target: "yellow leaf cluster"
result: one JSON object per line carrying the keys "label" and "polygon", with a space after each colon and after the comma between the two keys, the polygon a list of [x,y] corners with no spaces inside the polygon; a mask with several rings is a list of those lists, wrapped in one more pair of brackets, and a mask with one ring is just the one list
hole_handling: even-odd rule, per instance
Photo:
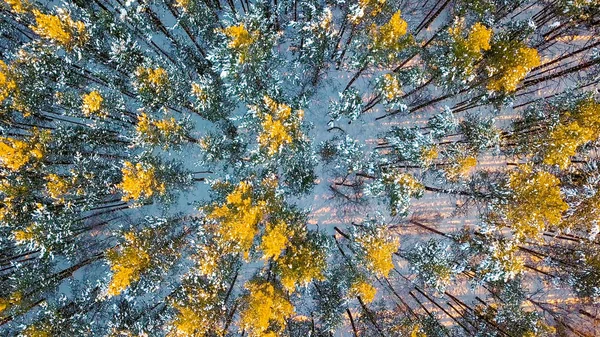
{"label": "yellow leaf cluster", "polygon": [[0,313],[1,315],[3,311],[7,310],[10,306],[17,305],[21,302],[22,298],[22,293],[18,291],[13,293],[8,297],[10,298],[0,298]]}
{"label": "yellow leaf cluster", "polygon": [[[172,136],[183,134],[184,130],[181,124],[179,123],[172,117],[168,119],[156,120],[151,119],[146,113],[142,113],[138,118],[138,122],[136,126],[136,130],[138,133],[145,141],[155,145],[160,143],[164,140],[168,139]],[[170,146],[169,142],[165,142],[165,147]]]}
{"label": "yellow leaf cluster", "polygon": [[463,178],[468,176],[472,169],[476,167],[477,163],[477,159],[472,156],[459,156],[452,164],[443,168],[449,181],[456,181],[460,178]]}
{"label": "yellow leaf cluster", "polygon": [[385,74],[383,77],[383,85],[382,90],[385,96],[388,101],[392,101],[397,98],[404,94],[400,87],[400,83],[396,77],[391,74]]}
{"label": "yellow leaf cluster", "polygon": [[43,158],[45,151],[45,147],[43,143],[36,141],[35,136],[28,142],[8,137],[0,137],[0,160],[4,166],[13,171],[17,171],[27,164],[32,160],[39,160]]}
{"label": "yellow leaf cluster", "polygon": [[60,176],[56,174],[48,174],[45,178],[47,182],[46,187],[47,192],[50,197],[56,200],[61,201],[63,200],[63,196],[66,195],[71,187],[70,181],[67,179]]}
{"label": "yellow leaf cluster", "polygon": [[23,207],[20,200],[27,195],[29,191],[27,187],[21,184],[19,184],[17,179],[3,179],[0,184],[0,192],[5,195],[0,204],[3,208],[0,208],[0,221],[6,219],[6,217],[17,211]]}
{"label": "yellow leaf cluster", "polygon": [[373,27],[373,40],[376,48],[381,49],[397,51],[401,50],[403,45],[400,40],[402,36],[406,35],[408,26],[407,22],[401,18],[401,11],[399,10],[393,14],[390,20],[379,28]]}
{"label": "yellow leaf cluster", "polygon": [[373,285],[366,281],[361,279],[353,283],[350,289],[350,293],[356,296],[360,296],[364,303],[371,303],[375,298],[376,292],[377,294],[377,289]]}
{"label": "yellow leaf cluster", "polygon": [[223,252],[219,250],[215,247],[207,245],[204,245],[199,248],[197,262],[198,271],[204,276],[209,276],[213,274],[218,271],[219,265]]}
{"label": "yellow leaf cluster", "polygon": [[169,85],[169,78],[166,70],[160,67],[156,68],[143,67],[141,66],[136,69],[135,73],[137,80],[137,84],[141,92],[159,93]]}
{"label": "yellow leaf cluster", "polygon": [[230,40],[228,47],[231,48],[246,48],[250,46],[254,41],[254,37],[248,32],[243,23],[235,26],[226,27],[223,32]]}
{"label": "yellow leaf cluster", "polygon": [[330,29],[332,25],[333,15],[333,14],[329,7],[325,8],[322,15],[321,16],[321,22],[318,24],[321,29],[326,31]]}
{"label": "yellow leaf cluster", "polygon": [[246,305],[240,315],[240,328],[246,330],[251,337],[266,336],[270,333],[274,336],[277,331],[268,331],[270,326],[274,325],[276,329],[283,329],[286,325],[286,319],[294,313],[294,307],[285,297],[282,291],[274,287],[270,282],[264,281],[250,281],[244,286],[249,290],[249,294],[244,297]]}
{"label": "yellow leaf cluster", "polygon": [[392,238],[386,237],[382,230],[381,230],[374,234],[370,233],[359,237],[356,240],[359,245],[364,252],[364,257],[367,267],[370,271],[386,278],[390,270],[394,268],[392,256],[399,249],[399,240],[396,238]]}
{"label": "yellow leaf cluster", "polygon": [[261,134],[259,139],[259,143],[264,147],[268,147],[268,151],[269,155],[272,155],[278,151],[283,145],[288,144],[292,142],[292,137],[287,131],[282,121],[277,120],[273,120],[273,117],[267,114],[262,124],[263,130]]}
{"label": "yellow leaf cluster", "polygon": [[568,206],[563,200],[561,196],[559,179],[550,173],[543,171],[534,172],[531,166],[525,165],[520,165],[517,170],[512,171],[509,176],[509,186],[513,192],[512,202],[507,207],[506,216],[517,240],[526,239],[538,239],[547,226],[553,226],[558,225],[561,221],[563,212],[567,210]]}
{"label": "yellow leaf cluster", "polygon": [[505,277],[507,280],[512,279],[523,271],[524,267],[524,260],[516,255],[518,247],[511,245],[501,245],[495,244],[492,257],[498,262],[499,262],[506,276]]}
{"label": "yellow leaf cluster", "polygon": [[187,11],[189,7],[190,3],[191,0],[175,0],[175,6],[176,6],[180,8],[184,11]]}
{"label": "yellow leaf cluster", "polygon": [[148,198],[152,197],[155,193],[162,194],[166,192],[165,184],[159,181],[154,167],[140,163],[134,164],[130,162],[125,162],[122,170],[123,180],[118,186],[123,192],[122,200],[125,201],[134,200],[138,200],[143,197]]}
{"label": "yellow leaf cluster", "polygon": [[235,50],[239,52],[239,62],[244,63],[247,57],[249,50],[250,46],[256,41],[256,37],[248,31],[243,23],[239,23],[241,24],[227,27],[222,30],[229,40],[228,47]]}
{"label": "yellow leaf cluster", "polygon": [[578,121],[581,126],[588,128],[592,131],[591,140],[599,139],[600,135],[600,104],[592,99],[584,99],[578,106],[574,115],[575,120]]}
{"label": "yellow leaf cluster", "polygon": [[491,48],[490,43],[492,35],[492,30],[487,28],[481,23],[477,22],[472,26],[470,31],[465,42],[467,49],[473,52],[481,52],[481,50],[487,51]]}
{"label": "yellow leaf cluster", "polygon": [[600,137],[600,104],[591,99],[583,99],[576,107],[572,113],[568,112],[564,114],[564,120],[555,128],[550,133],[547,140],[543,141],[547,145],[544,152],[543,160],[545,164],[553,165],[557,165],[562,169],[567,168],[571,163],[570,158],[576,154],[579,147],[588,142],[596,140]]}
{"label": "yellow leaf cluster", "polygon": [[291,107],[285,104],[275,102],[272,98],[265,96],[264,101],[268,109],[268,113],[258,113],[262,120],[262,130],[258,137],[259,144],[262,148],[266,148],[269,156],[273,155],[282,149],[283,146],[289,144],[293,141],[293,137],[298,133],[299,125],[303,117],[303,111],[299,110],[293,115]]}
{"label": "yellow leaf cluster", "polygon": [[593,132],[590,128],[582,127],[576,122],[573,122],[567,125],[560,124],[551,132],[547,141],[548,145],[545,151],[543,162],[549,165],[557,165],[563,170],[571,164],[570,158],[576,154],[578,147],[593,139],[592,138]]}
{"label": "yellow leaf cluster", "polygon": [[7,4],[11,7],[11,10],[15,13],[20,14],[25,13],[28,9],[30,5],[28,1],[24,0],[5,0]]}
{"label": "yellow leaf cluster", "polygon": [[0,60],[0,104],[16,89],[16,85],[15,81],[11,80],[10,76],[8,72],[8,67],[4,61]]}
{"label": "yellow leaf cluster", "polygon": [[422,327],[418,324],[416,324],[412,329],[410,333],[410,337],[427,337],[427,335],[426,333],[422,331]]}
{"label": "yellow leaf cluster", "polygon": [[273,258],[273,260],[276,260],[289,243],[288,237],[291,234],[286,223],[281,221],[274,225],[269,223],[262,238],[260,247],[263,252],[263,259]]}
{"label": "yellow leaf cluster", "polygon": [[165,134],[172,134],[181,132],[182,128],[172,116],[170,119],[166,119],[154,121],[153,123],[156,128],[162,133]]}
{"label": "yellow leaf cluster", "polygon": [[58,15],[52,15],[44,14],[37,10],[32,10],[36,20],[36,25],[31,27],[33,31],[42,37],[55,42],[64,47],[65,49],[70,50],[75,46],[82,46],[87,40],[85,24],[80,21],[74,21],[65,10],[59,9]]}
{"label": "yellow leaf cluster", "polygon": [[213,322],[196,310],[184,306],[174,305],[178,312],[173,324],[176,330],[172,335],[175,337],[204,337],[212,326]]}
{"label": "yellow leaf cluster", "polygon": [[22,333],[18,336],[27,337],[52,337],[51,328],[48,326],[44,326],[30,325],[24,330],[20,332]]}
{"label": "yellow leaf cluster", "polygon": [[205,90],[199,84],[194,82],[193,84],[192,82],[192,94],[201,102],[207,102],[209,97]]}
{"label": "yellow leaf cluster", "polygon": [[207,219],[212,220],[216,220],[220,222],[217,233],[227,244],[236,246],[235,252],[243,252],[247,259],[254,239],[258,231],[258,224],[264,216],[266,203],[263,201],[257,201],[253,200],[252,191],[252,185],[248,182],[242,181],[226,198],[226,204],[217,206],[208,214]]}
{"label": "yellow leaf cluster", "polygon": [[50,337],[52,336],[51,332],[48,331],[51,330],[47,327],[39,327],[35,325],[33,325],[28,327],[21,332],[20,336],[25,337]]}
{"label": "yellow leaf cluster", "polygon": [[594,195],[584,199],[581,203],[577,205],[574,211],[563,219],[559,228],[566,229],[574,228],[578,230],[585,230],[589,231],[593,229],[594,224],[600,224],[600,192],[597,188]]}
{"label": "yellow leaf cluster", "polygon": [[132,233],[125,234],[126,242],[121,250],[112,250],[108,252],[107,257],[110,263],[113,275],[108,287],[108,295],[113,296],[119,295],[123,291],[133,282],[139,280],[141,272],[150,266],[150,257],[146,251],[141,245],[140,240]]}
{"label": "yellow leaf cluster", "polygon": [[278,268],[281,278],[281,282],[284,288],[289,292],[293,292],[297,284],[305,285],[315,279],[319,280],[323,280],[323,271],[326,265],[326,256],[323,251],[313,244],[307,241],[296,242],[288,247],[285,254],[278,259]]}
{"label": "yellow leaf cluster", "polygon": [[462,31],[465,25],[463,19],[457,21],[454,26],[449,29],[449,32],[454,41],[453,52],[456,59],[454,67],[468,76],[473,72],[476,62],[483,58],[483,52],[492,49],[490,44],[493,31],[482,24],[478,22],[473,25],[466,37],[463,37]]}
{"label": "yellow leaf cluster", "polygon": [[395,172],[395,174],[387,175],[383,178],[388,182],[399,186],[406,190],[408,194],[412,195],[422,190],[424,186],[412,175],[407,173],[399,172]]}
{"label": "yellow leaf cluster", "polygon": [[509,57],[503,58],[502,57],[500,62],[489,67],[491,76],[487,86],[488,90],[497,91],[511,92],[515,91],[518,84],[527,74],[532,69],[540,65],[541,62],[537,50],[533,48],[522,47],[513,52],[516,54]]}
{"label": "yellow leaf cluster", "polygon": [[20,243],[26,243],[30,241],[34,240],[34,227],[32,224],[23,230],[15,230],[13,233],[14,236],[16,241]]}
{"label": "yellow leaf cluster", "polygon": [[82,107],[82,111],[86,117],[88,117],[93,114],[100,112],[104,99],[97,90],[94,90],[89,93],[82,96],[83,103]]}
{"label": "yellow leaf cluster", "polygon": [[425,147],[421,150],[421,154],[420,158],[426,167],[427,166],[431,165],[435,159],[437,159],[439,155],[439,151],[437,146],[428,146],[430,147]]}

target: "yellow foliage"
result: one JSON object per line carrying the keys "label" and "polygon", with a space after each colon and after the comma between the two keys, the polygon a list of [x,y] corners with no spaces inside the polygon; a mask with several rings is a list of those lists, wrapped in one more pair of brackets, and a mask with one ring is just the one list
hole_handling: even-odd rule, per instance
{"label": "yellow foliage", "polygon": [[461,178],[468,176],[472,169],[476,167],[477,163],[477,159],[472,156],[461,156],[455,160],[452,164],[445,167],[444,168],[447,178],[451,181],[455,181]]}
{"label": "yellow foliage", "polygon": [[138,122],[135,129],[144,141],[154,145],[161,143],[164,143],[164,147],[168,148],[170,144],[169,138],[173,136],[182,136],[185,128],[172,117],[168,119],[156,120],[151,119],[146,113],[142,113],[138,118]]}
{"label": "yellow foliage", "polygon": [[404,94],[400,87],[400,84],[397,78],[391,74],[385,74],[383,77],[383,86],[382,90],[385,96],[388,101],[392,101],[397,98]]}
{"label": "yellow foliage", "polygon": [[552,165],[557,165],[563,170],[571,164],[570,157],[575,155],[578,147],[593,139],[592,138],[594,132],[590,129],[585,127],[581,127],[577,122],[573,122],[567,125],[560,124],[551,132],[547,141],[548,145],[545,150],[545,154],[543,160],[545,164]]}
{"label": "yellow foliage", "polygon": [[315,279],[319,280],[323,280],[323,271],[326,266],[326,256],[323,251],[309,241],[296,242],[288,247],[284,255],[279,258],[278,263],[278,268],[281,278],[281,282],[287,292],[293,292],[297,284],[301,285],[305,285]]}
{"label": "yellow foliage", "polygon": [[25,337],[51,337],[52,335],[49,331],[50,329],[46,327],[39,327],[35,325],[33,325],[28,327],[22,331],[20,336]]}
{"label": "yellow foliage", "polygon": [[492,30],[487,28],[482,24],[478,22],[473,25],[467,37],[466,41],[466,45],[469,50],[473,52],[479,52],[482,50],[488,50],[491,48],[490,43],[492,35]]}
{"label": "yellow foliage", "polygon": [[199,311],[183,306],[175,305],[175,307],[178,311],[177,315],[173,323],[176,330],[173,335],[176,337],[203,337],[209,331],[213,324],[213,322],[202,315]]}
{"label": "yellow foliage", "polygon": [[284,125],[281,121],[277,120],[273,120],[272,116],[266,115],[264,120],[262,124],[263,129],[263,133],[260,135],[259,142],[263,147],[268,147],[268,151],[269,155],[273,155],[275,153],[280,149],[282,145],[288,144],[292,142],[292,138],[290,134],[288,134]]}
{"label": "yellow foliage", "polygon": [[517,170],[512,171],[509,176],[509,185],[513,194],[511,203],[507,206],[506,215],[508,221],[515,234],[516,239],[521,240],[527,238],[533,240],[538,239],[547,226],[554,226],[559,224],[562,218],[562,214],[568,207],[561,197],[560,187],[560,183],[559,179],[550,173],[543,171],[533,172],[532,166],[520,165]]}
{"label": "yellow foliage", "polygon": [[370,271],[382,276],[387,277],[390,270],[394,268],[392,256],[399,249],[399,240],[395,238],[386,237],[385,233],[383,233],[383,230],[379,230],[376,234],[368,234],[360,236],[356,240],[363,251],[367,267]]}
{"label": "yellow foliage", "polygon": [[0,138],[0,158],[5,166],[14,171],[18,170],[29,162],[30,158],[32,155],[29,150],[29,144],[25,142],[16,139],[10,138]]}
{"label": "yellow foliage", "polygon": [[16,83],[10,79],[10,75],[8,73],[9,68],[4,61],[0,60],[0,104],[16,89]]}
{"label": "yellow foliage", "polygon": [[570,158],[576,154],[579,147],[590,141],[594,141],[600,137],[600,104],[589,98],[579,102],[573,111],[564,113],[561,117],[561,124],[557,125],[554,129],[550,131],[548,138],[544,140],[545,149],[544,150],[543,163],[550,165],[557,165],[562,169],[567,168],[571,163]]}
{"label": "yellow foliage", "polygon": [[506,275],[505,280],[512,279],[523,271],[525,265],[523,259],[516,256],[516,254],[518,247],[510,245],[508,246],[495,244],[495,248],[493,250],[493,258],[500,263],[501,266]]}
{"label": "yellow foliage", "polygon": [[406,34],[408,26],[406,21],[401,18],[401,11],[399,10],[393,14],[389,22],[378,28],[373,27],[373,40],[376,48],[390,50],[398,51],[402,49],[402,45],[400,38]]}
{"label": "yellow foliage", "polygon": [[263,201],[253,201],[252,190],[252,185],[248,182],[242,181],[226,198],[226,204],[214,207],[211,212],[207,215],[207,219],[212,220],[218,220],[220,224],[217,229],[217,233],[227,244],[237,246],[233,251],[238,252],[243,252],[247,259],[255,236],[258,231],[258,223],[263,219],[266,203]]}
{"label": "yellow foliage", "polygon": [[187,11],[189,7],[190,3],[190,0],[175,0],[175,5],[183,10],[183,11]]}
{"label": "yellow foliage", "polygon": [[83,101],[82,110],[85,116],[88,117],[93,114],[100,112],[102,105],[104,99],[96,89],[87,94],[83,95],[82,99]]}
{"label": "yellow foliage", "polygon": [[171,119],[166,119],[154,121],[154,123],[153,123],[160,132],[164,134],[178,133],[180,132],[182,128],[181,127],[173,117],[169,118]]}
{"label": "yellow foliage", "polygon": [[264,235],[263,235],[261,243],[261,249],[263,252],[263,259],[273,258],[273,260],[277,260],[282,251],[285,249],[289,242],[288,237],[291,234],[285,222],[281,221],[274,225],[270,224],[268,225]]}
{"label": "yellow foliage", "polygon": [[466,37],[464,37],[462,32],[465,26],[463,18],[457,22],[448,30],[454,42],[453,47],[453,52],[456,59],[453,65],[456,70],[461,72],[465,75],[470,75],[478,61],[483,58],[483,52],[491,49],[490,43],[493,31],[480,23],[474,23]]}
{"label": "yellow foliage", "polygon": [[26,243],[30,241],[34,240],[34,227],[35,226],[31,225],[23,230],[17,230],[13,231],[13,235],[14,235],[16,241],[20,243]]}
{"label": "yellow foliage", "polygon": [[560,228],[565,229],[572,229],[590,231],[595,224],[600,224],[600,191],[596,188],[595,194],[590,197],[585,197],[583,201],[577,205],[573,212],[569,212],[570,214],[564,218],[560,225]]}
{"label": "yellow foliage", "polygon": [[28,9],[30,6],[29,2],[25,0],[5,0],[7,4],[11,7],[11,9],[14,13],[21,14],[25,13]]}
{"label": "yellow foliage", "polygon": [[112,250],[108,252],[107,257],[110,263],[113,275],[108,287],[108,295],[113,296],[119,295],[123,291],[133,282],[139,280],[142,271],[149,267],[150,263],[150,257],[146,251],[141,245],[141,243],[133,233],[125,233],[126,242],[120,250]]}
{"label": "yellow foliage", "polygon": [[75,46],[82,46],[87,40],[85,24],[80,21],[74,21],[66,11],[62,9],[58,9],[58,15],[50,15],[44,14],[34,8],[33,12],[36,20],[36,25],[31,27],[34,32],[44,38],[54,41],[68,50],[70,50]]}
{"label": "yellow foliage", "polygon": [[0,192],[5,195],[3,199],[0,204],[3,208],[0,208],[0,221],[5,220],[7,216],[11,216],[15,213],[20,212],[17,210],[22,209],[22,204],[20,200],[26,196],[29,191],[27,187],[20,183],[20,179],[3,179],[0,184]]}
{"label": "yellow foliage", "polygon": [[268,336],[269,333],[274,334],[278,331],[267,331],[272,324],[276,325],[276,329],[283,329],[286,325],[286,318],[292,315],[294,311],[294,307],[285,297],[282,291],[276,288],[270,283],[266,281],[250,281],[244,286],[249,290],[249,294],[245,296],[243,303],[247,304],[240,314],[240,328],[246,330],[251,337]]}
{"label": "yellow foliage", "polygon": [[251,35],[246,29],[243,23],[236,26],[232,26],[228,27],[223,30],[224,34],[230,39],[228,46],[230,48],[246,48],[250,46],[254,42],[254,38]]}
{"label": "yellow foliage", "polygon": [[153,125],[153,121],[150,118],[146,113],[142,113],[138,118],[138,122],[136,126],[137,133],[148,134],[152,132]]}
{"label": "yellow foliage", "polygon": [[574,119],[578,122],[580,126],[588,128],[592,133],[589,140],[597,140],[600,136],[600,104],[592,99],[586,99],[580,102],[576,110],[573,115]]}
{"label": "yellow foliage", "polygon": [[159,93],[169,85],[170,81],[167,73],[165,69],[159,67],[155,69],[140,66],[136,70],[135,74],[137,78],[137,83],[138,87],[141,92]]}
{"label": "yellow foliage", "polygon": [[228,45],[229,48],[239,51],[239,62],[244,63],[248,54],[249,48],[254,42],[256,38],[245,27],[243,23],[240,23],[239,25],[227,27],[221,31],[228,37],[230,41]]}
{"label": "yellow foliage", "polygon": [[427,337],[426,333],[422,331],[422,329],[420,325],[418,324],[416,324],[411,331],[410,336],[411,337]]}
{"label": "yellow foliage", "polygon": [[63,201],[63,196],[69,192],[71,185],[68,179],[62,177],[55,174],[48,174],[45,178],[47,182],[46,187],[49,196],[54,199],[59,201]]}
{"label": "yellow foliage", "polygon": [[6,310],[12,306],[20,303],[22,299],[22,293],[18,291],[13,293],[8,297],[10,298],[0,298],[0,314],[1,314]]}
{"label": "yellow foliage", "polygon": [[202,245],[198,247],[197,256],[196,260],[199,273],[204,276],[211,276],[215,274],[220,270],[219,268],[224,252],[221,248],[214,245]]}
{"label": "yellow foliage", "polygon": [[122,200],[125,201],[134,200],[138,200],[143,197],[148,198],[152,197],[155,193],[162,194],[166,192],[165,184],[158,181],[155,168],[141,163],[133,164],[130,162],[125,162],[122,170],[123,180],[118,186],[123,192]]}
{"label": "yellow foliage", "polygon": [[377,290],[373,285],[368,282],[364,280],[360,280],[354,283],[353,283],[350,289],[350,293],[356,296],[360,296],[364,303],[370,303],[374,300]]}
{"label": "yellow foliage", "polygon": [[192,83],[192,93],[200,102],[204,102],[208,101],[208,95],[204,89],[198,84],[196,83]]}
{"label": "yellow foliage", "polygon": [[38,160],[42,159],[45,153],[45,141],[49,136],[49,132],[39,132],[35,129],[32,136],[28,142],[8,137],[0,137],[0,161],[9,169],[13,171],[17,171],[33,160]]}
{"label": "yellow foliage", "polygon": [[258,137],[259,144],[262,148],[266,148],[269,156],[273,155],[279,151],[285,145],[291,144],[294,137],[298,133],[299,125],[303,117],[303,110],[298,110],[293,116],[291,107],[285,104],[279,104],[269,97],[265,96],[264,101],[269,111],[268,113],[258,113],[262,120],[262,129]]}
{"label": "yellow foliage", "polygon": [[383,178],[388,182],[402,187],[407,191],[407,194],[413,194],[423,189],[423,185],[411,174],[399,172],[395,172],[395,173],[388,176],[387,175]]}
{"label": "yellow foliage", "polygon": [[323,12],[321,16],[321,22],[319,23],[319,27],[323,30],[327,31],[331,28],[333,19],[333,14],[329,7],[326,7]]}
{"label": "yellow foliage", "polygon": [[493,91],[498,91],[511,92],[515,91],[518,84],[527,74],[532,69],[540,65],[540,58],[536,49],[524,47],[522,47],[515,51],[508,50],[516,54],[499,59],[497,64],[493,64],[488,67],[491,78],[488,83],[487,88]]}
{"label": "yellow foliage", "polygon": [[439,150],[438,150],[437,146],[432,146],[428,147],[424,147],[421,151],[421,156],[420,158],[426,167],[427,166],[431,165],[434,160],[438,158],[439,154]]}

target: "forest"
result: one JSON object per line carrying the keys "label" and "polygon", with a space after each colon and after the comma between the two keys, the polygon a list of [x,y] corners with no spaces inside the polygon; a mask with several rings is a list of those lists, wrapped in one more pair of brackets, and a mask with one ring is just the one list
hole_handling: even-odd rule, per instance
{"label": "forest", "polygon": [[0,0],[0,336],[215,337],[507,337],[600,337],[600,0]]}

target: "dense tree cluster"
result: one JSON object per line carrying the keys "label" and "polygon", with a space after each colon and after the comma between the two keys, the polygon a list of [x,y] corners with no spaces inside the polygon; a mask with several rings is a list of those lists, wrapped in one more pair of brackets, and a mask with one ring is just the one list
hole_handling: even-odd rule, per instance
{"label": "dense tree cluster", "polygon": [[0,336],[482,336],[491,337],[600,336],[600,12],[599,0],[28,0],[0,1]]}

